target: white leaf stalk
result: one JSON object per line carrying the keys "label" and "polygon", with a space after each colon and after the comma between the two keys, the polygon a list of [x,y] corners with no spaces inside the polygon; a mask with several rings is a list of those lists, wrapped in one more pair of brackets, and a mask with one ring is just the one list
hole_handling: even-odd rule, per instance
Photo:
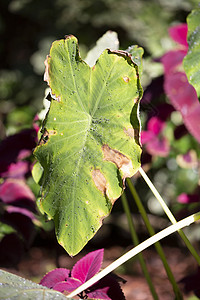
{"label": "white leaf stalk", "polygon": [[[150,180],[147,175],[141,167],[139,170],[139,171],[141,175],[146,182],[149,187],[156,198],[159,202],[169,219],[172,223],[173,224],[175,224],[177,222],[175,218],[168,207],[163,199],[153,184]],[[200,257],[199,255],[182,230],[180,230],[178,231],[180,236],[191,253],[195,259],[199,266],[200,266]]]}
{"label": "white leaf stalk", "polygon": [[98,281],[114,270],[121,265],[139,253],[162,239],[183,228],[195,222],[200,219],[200,212],[197,213],[192,215],[168,227],[151,237],[146,240],[123,255],[100,272],[87,281],[75,290],[66,296],[67,298],[71,298],[85,290]]}
{"label": "white leaf stalk", "polygon": [[177,222],[175,218],[168,207],[163,199],[153,184],[150,180],[149,178],[142,168],[140,167],[139,171],[141,175],[146,182],[149,187],[156,198],[159,202],[165,212],[172,224],[175,224]]}

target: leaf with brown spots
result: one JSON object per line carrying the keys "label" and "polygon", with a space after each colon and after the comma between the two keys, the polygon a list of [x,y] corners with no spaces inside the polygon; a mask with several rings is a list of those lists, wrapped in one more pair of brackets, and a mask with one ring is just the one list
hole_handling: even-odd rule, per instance
{"label": "leaf with brown spots", "polygon": [[140,126],[138,114],[141,91],[137,66],[132,60],[128,52],[105,50],[101,55],[92,69],[80,57],[76,38],[70,35],[64,40],[54,41],[49,54],[45,63],[46,67],[45,77],[51,89],[52,100],[50,108],[43,125],[43,133],[41,140],[34,153],[44,170],[41,201],[39,202],[40,210],[46,213],[48,217],[54,219],[56,234],[59,242],[71,256],[77,254],[94,235],[101,226],[104,218],[110,214],[113,204],[123,191],[125,178],[133,176],[140,167],[140,160],[141,150],[139,142]]}

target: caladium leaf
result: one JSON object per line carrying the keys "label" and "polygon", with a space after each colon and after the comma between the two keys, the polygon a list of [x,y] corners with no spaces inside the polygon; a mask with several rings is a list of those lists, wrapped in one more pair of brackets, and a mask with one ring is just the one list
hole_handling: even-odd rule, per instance
{"label": "caladium leaf", "polygon": [[[25,300],[31,299],[44,300],[51,300],[55,299],[62,300],[66,300],[66,297],[62,294],[56,291],[37,284],[25,279],[15,275],[7,272],[3,270],[0,270],[0,291],[1,299],[8,299],[12,300],[16,299]],[[72,300],[74,298],[68,298]]]}
{"label": "caladium leaf", "polygon": [[127,52],[106,50],[101,55],[92,69],[80,58],[78,49],[77,40],[74,36],[67,36],[65,40],[54,41],[46,61],[45,79],[51,88],[53,100],[43,125],[43,135],[34,153],[44,169],[42,193],[40,204],[40,210],[44,211],[49,217],[54,219],[56,234],[59,242],[71,256],[77,254],[94,235],[102,224],[102,220],[109,214],[115,201],[121,194],[124,188],[123,183],[126,177],[132,177],[140,167],[141,148],[139,142],[140,125],[138,117],[138,110],[141,91],[137,67]]}
{"label": "caladium leaf", "polygon": [[188,28],[188,43],[189,47],[188,52],[185,58],[184,59],[184,68],[188,78],[188,81],[193,85],[196,90],[199,100],[200,98],[200,20],[200,10],[199,8],[192,11],[187,18]]}
{"label": "caladium leaf", "polygon": [[73,267],[71,276],[78,279],[83,283],[91,278],[100,270],[103,259],[104,249],[101,249],[91,252],[78,261]]}

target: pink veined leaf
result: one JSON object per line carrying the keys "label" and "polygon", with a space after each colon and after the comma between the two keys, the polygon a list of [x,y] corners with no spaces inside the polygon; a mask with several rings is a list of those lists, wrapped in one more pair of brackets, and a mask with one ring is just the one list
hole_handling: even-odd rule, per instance
{"label": "pink veined leaf", "polygon": [[154,139],[147,144],[146,147],[147,150],[151,155],[156,156],[164,157],[168,156],[170,148],[168,140],[164,137],[163,137],[159,139]]}
{"label": "pink veined leaf", "polygon": [[54,288],[54,287],[58,282],[62,282],[68,280],[70,274],[70,270],[69,270],[65,268],[57,268],[47,273],[41,280],[39,284],[45,286],[49,288]]}
{"label": "pink veined leaf", "polygon": [[187,49],[188,45],[187,40],[187,36],[188,28],[186,23],[181,23],[183,24],[180,24],[173,26],[169,28],[169,34],[172,39],[179,44],[185,46]]}
{"label": "pink veined leaf", "polygon": [[91,252],[78,261],[74,266],[72,270],[71,276],[80,280],[82,283],[86,281],[95,275],[100,270],[103,259],[104,249],[101,249]]}
{"label": "pink veined leaf", "polygon": [[74,278],[69,277],[67,280],[68,281],[63,281],[59,282],[54,285],[53,289],[58,291],[62,293],[65,291],[67,292],[71,292],[73,291],[81,285],[83,283],[79,280]]}
{"label": "pink veined leaf", "polygon": [[195,89],[190,85],[185,74],[181,72],[178,72],[166,77],[164,86],[166,93],[170,99],[172,103],[177,110],[181,112],[184,122],[187,128],[194,137],[200,142],[200,106]]}
{"label": "pink veined leaf", "polygon": [[33,221],[33,220],[37,220],[37,219],[33,213],[29,210],[25,208],[14,206],[7,206],[6,209],[7,212],[10,213],[19,213],[28,217]]}
{"label": "pink veined leaf", "polygon": [[9,203],[13,202],[17,200],[24,199],[28,199],[33,201],[35,200],[35,196],[34,195],[30,189],[23,180],[19,179],[6,179],[0,186],[0,194],[1,200],[5,203]]}
{"label": "pink veined leaf", "polygon": [[156,117],[152,117],[149,121],[147,125],[148,131],[150,131],[154,133],[154,135],[158,135],[163,129],[165,125],[165,123],[158,118]]}
{"label": "pink veined leaf", "polygon": [[164,66],[165,74],[164,90],[173,105],[177,110],[181,112],[183,119],[184,123],[191,134],[200,142],[200,105],[195,89],[189,83],[185,73],[180,71],[183,68],[182,63],[184,57],[187,53],[188,48],[187,39],[187,24],[180,24],[170,28],[169,31],[170,37],[184,47],[181,49],[167,52],[162,58],[161,60]]}
{"label": "pink veined leaf", "polygon": [[5,203],[10,203],[23,199],[25,199],[33,201],[35,200],[35,197],[33,193],[23,180],[19,179],[6,179],[0,186],[0,196],[1,200]]}
{"label": "pink veined leaf", "polygon": [[90,299],[102,299],[107,300],[111,300],[113,299],[109,297],[107,293],[109,289],[109,287],[105,287],[105,288],[100,289],[93,291],[95,292],[87,293],[87,294]]}
{"label": "pink veined leaf", "polygon": [[155,134],[153,132],[149,131],[142,131],[141,134],[141,143],[142,145],[147,143],[151,141],[155,138]]}
{"label": "pink veined leaf", "polygon": [[164,67],[165,75],[165,77],[174,73],[178,71],[178,69],[182,63],[183,59],[187,53],[187,50],[173,50],[169,51],[162,56],[161,61]]}
{"label": "pink veined leaf", "polygon": [[25,174],[28,173],[29,169],[29,163],[26,161],[19,161],[16,163],[11,163],[8,167],[7,171],[6,171],[0,174],[4,178],[24,178]]}
{"label": "pink veined leaf", "polygon": [[147,131],[142,131],[141,134],[141,142],[142,144],[146,144],[146,149],[149,154],[157,156],[165,157],[168,155],[170,148],[167,138],[162,135],[162,130],[164,129],[165,123],[158,118],[156,117],[152,117],[149,121],[147,125]]}

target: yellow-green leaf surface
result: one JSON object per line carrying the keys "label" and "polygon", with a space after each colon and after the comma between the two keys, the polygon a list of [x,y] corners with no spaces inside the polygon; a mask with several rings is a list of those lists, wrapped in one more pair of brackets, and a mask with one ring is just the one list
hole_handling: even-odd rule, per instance
{"label": "yellow-green leaf surface", "polygon": [[115,201],[123,191],[125,178],[133,176],[140,166],[141,149],[139,143],[140,126],[138,116],[138,108],[141,95],[141,88],[138,76],[138,68],[132,61],[127,52],[105,50],[98,59],[94,67],[89,67],[80,57],[76,38],[68,35],[65,40],[54,41],[46,61],[45,79],[51,88],[53,100],[44,122],[41,139],[34,153],[44,169],[42,193],[40,204],[40,210],[44,211],[50,219],[54,219],[56,234],[59,242],[71,256],[77,254],[94,235],[102,224],[102,220],[109,214]]}
{"label": "yellow-green leaf surface", "polygon": [[[52,289],[49,289],[43,286],[30,281],[26,279],[3,270],[0,270],[0,299],[9,300],[66,300],[66,297],[62,294]],[[68,298],[69,300],[73,300],[73,298]]]}
{"label": "yellow-green leaf surface", "polygon": [[184,68],[189,81],[194,87],[196,89],[197,95],[200,101],[200,10],[199,8],[192,11],[187,18],[188,30],[188,34],[187,38],[188,42],[188,46],[189,46],[187,55],[184,59]]}

